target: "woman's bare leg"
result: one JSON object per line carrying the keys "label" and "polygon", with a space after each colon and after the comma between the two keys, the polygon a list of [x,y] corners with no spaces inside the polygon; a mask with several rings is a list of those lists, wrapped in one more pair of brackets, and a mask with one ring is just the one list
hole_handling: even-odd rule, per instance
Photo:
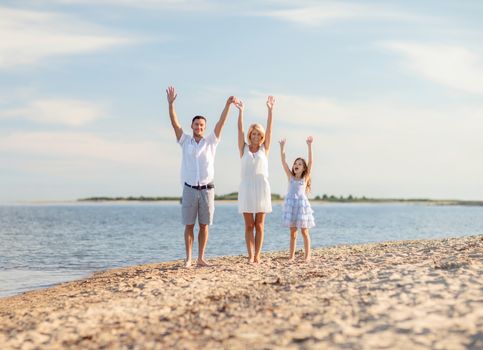
{"label": "woman's bare leg", "polygon": [[256,233],[255,238],[255,260],[254,258],[255,263],[259,263],[260,261],[260,255],[264,237],[264,225],[265,213],[256,213],[255,218],[255,229]]}
{"label": "woman's bare leg", "polygon": [[254,263],[255,248],[255,244],[254,229],[255,225],[254,220],[254,215],[251,213],[243,213],[243,215],[245,223],[245,237],[248,255],[248,259],[250,263]]}

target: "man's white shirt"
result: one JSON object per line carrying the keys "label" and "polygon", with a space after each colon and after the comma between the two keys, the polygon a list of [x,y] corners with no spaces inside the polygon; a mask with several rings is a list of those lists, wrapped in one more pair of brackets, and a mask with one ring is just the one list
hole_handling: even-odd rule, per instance
{"label": "man's white shirt", "polygon": [[219,140],[213,131],[206,138],[202,138],[198,144],[190,134],[183,133],[178,142],[182,148],[181,180],[183,184],[186,183],[194,186],[198,185],[202,186],[213,182],[214,178],[214,163],[216,150]]}

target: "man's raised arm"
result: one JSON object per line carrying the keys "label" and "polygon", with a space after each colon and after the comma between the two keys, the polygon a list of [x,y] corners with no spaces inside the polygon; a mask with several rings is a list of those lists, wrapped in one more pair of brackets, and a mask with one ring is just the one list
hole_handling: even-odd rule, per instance
{"label": "man's raised arm", "polygon": [[221,134],[221,131],[226,121],[230,107],[232,103],[236,102],[236,97],[232,96],[230,96],[227,100],[219,120],[216,125],[214,131],[216,138],[219,138]]}
{"label": "man's raised arm", "polygon": [[178,121],[177,116],[175,111],[174,102],[177,96],[177,94],[174,87],[170,86],[166,89],[168,104],[169,102],[169,112],[171,123],[176,135],[176,139],[179,141],[183,133],[183,131]]}

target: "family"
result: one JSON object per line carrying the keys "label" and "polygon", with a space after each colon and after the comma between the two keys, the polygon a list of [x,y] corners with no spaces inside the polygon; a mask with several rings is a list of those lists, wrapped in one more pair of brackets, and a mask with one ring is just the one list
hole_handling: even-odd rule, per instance
{"label": "family", "polygon": [[[245,225],[245,237],[249,263],[260,263],[260,254],[263,243],[265,214],[272,212],[270,185],[268,179],[268,158],[271,143],[273,112],[275,97],[269,96],[266,102],[268,113],[266,129],[259,123],[251,124],[246,134],[243,127],[244,103],[233,95],[228,98],[220,117],[212,132],[205,137],[207,122],[206,117],[198,115],[193,118],[191,124],[192,134],[185,133],[179,123],[175,109],[176,91],[171,85],[166,91],[169,107],[169,114],[178,144],[182,147],[181,179],[183,184],[182,205],[182,221],[185,226],[184,234],[186,253],[185,267],[192,267],[192,248],[194,240],[194,228],[197,219],[199,225],[197,266],[209,266],[204,254],[208,238],[208,226],[212,224],[214,212],[214,163],[217,146],[220,140],[221,132],[226,121],[232,103],[238,110],[238,145],[241,162],[241,179],[238,194],[238,212],[243,215]],[[295,160],[291,168],[287,165],[285,153],[286,139],[279,140],[282,166],[287,176],[289,188],[283,204],[283,225],[290,229],[290,242],[289,259],[294,261],[295,255],[297,232],[299,228],[304,240],[305,261],[310,261],[310,240],[309,229],[315,225],[313,214],[307,195],[311,187],[312,147],[313,138],[309,136],[306,140],[308,148],[308,161],[300,157]]]}

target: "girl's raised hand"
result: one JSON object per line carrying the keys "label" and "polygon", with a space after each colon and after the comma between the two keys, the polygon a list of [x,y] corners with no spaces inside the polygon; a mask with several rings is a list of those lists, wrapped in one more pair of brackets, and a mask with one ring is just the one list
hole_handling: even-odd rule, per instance
{"label": "girl's raised hand", "polygon": [[311,145],[313,141],[313,137],[312,136],[308,136],[306,140],[307,144],[310,145]]}
{"label": "girl's raised hand", "polygon": [[284,147],[286,143],[286,139],[284,138],[280,140],[279,141],[280,147],[282,148]]}
{"label": "girl's raised hand", "polygon": [[272,110],[275,103],[275,98],[272,96],[268,96],[268,98],[266,104],[269,110]]}

